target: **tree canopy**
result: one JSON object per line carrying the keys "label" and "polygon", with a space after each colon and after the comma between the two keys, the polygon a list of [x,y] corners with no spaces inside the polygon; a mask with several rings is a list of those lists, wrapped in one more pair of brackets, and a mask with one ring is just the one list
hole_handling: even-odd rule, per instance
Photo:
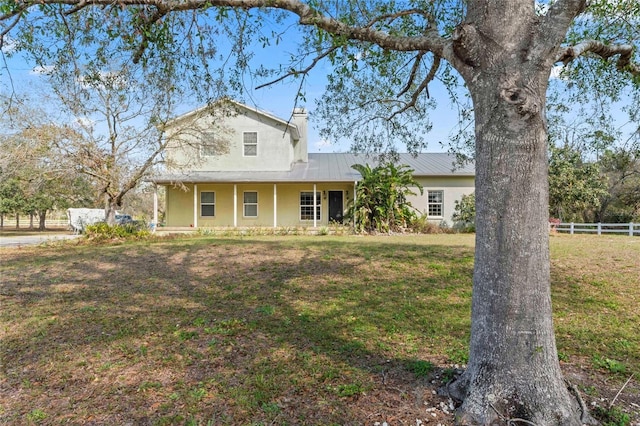
{"label": "tree canopy", "polygon": [[[159,81],[182,82],[206,101],[221,93],[243,92],[248,78],[271,84],[290,77],[299,79],[301,90],[308,75],[321,63],[328,63],[328,87],[316,110],[324,120],[323,132],[333,137],[351,139],[355,148],[385,149],[390,141],[401,140],[412,150],[421,150],[432,125],[429,113],[436,100],[430,96],[439,85],[459,112],[461,127],[456,143],[472,146],[476,167],[476,238],[469,365],[463,374],[445,390],[458,401],[457,422],[466,425],[485,425],[497,422],[576,426],[593,422],[577,397],[568,391],[559,366],[551,313],[548,220],[548,129],[558,115],[575,116],[611,136],[612,109],[619,109],[637,126],[640,101],[640,69],[638,53],[640,5],[636,0],[450,0],[393,2],[370,0],[340,1],[308,0],[50,0],[30,1],[0,0],[0,35],[3,45],[10,37],[15,49],[29,53],[41,65],[52,66],[57,74],[76,80],[88,70],[95,72],[109,71],[115,57],[145,66],[144,76]],[[299,46],[281,66],[255,66],[257,45],[278,52],[284,42]],[[295,29],[292,39],[285,30]]]}

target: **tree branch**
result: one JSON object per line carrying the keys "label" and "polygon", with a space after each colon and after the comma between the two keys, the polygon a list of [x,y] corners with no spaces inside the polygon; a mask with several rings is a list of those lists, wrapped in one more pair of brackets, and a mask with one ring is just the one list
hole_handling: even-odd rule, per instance
{"label": "tree branch", "polygon": [[402,108],[393,113],[389,118],[389,120],[393,119],[396,116],[403,113],[412,107],[415,107],[419,96],[424,90],[429,98],[428,85],[434,78],[441,62],[441,58],[435,55],[434,60],[429,73],[414,92],[412,95],[412,99]]}
{"label": "tree branch", "polygon": [[592,40],[587,40],[576,45],[567,47],[561,50],[555,58],[555,62],[563,62],[565,65],[583,55],[590,53],[600,56],[603,59],[607,60],[613,56],[619,55],[616,66],[619,71],[626,71],[635,76],[640,76],[640,65],[631,61],[633,54],[634,46],[625,44],[609,45],[600,41]]}
{"label": "tree branch", "polygon": [[[119,0],[115,3],[120,7],[137,6],[154,6],[163,11],[172,12],[206,9],[213,7],[227,7],[244,9],[263,8],[274,8],[288,11],[298,16],[300,25],[317,27],[330,33],[351,39],[373,43],[385,49],[400,51],[431,51],[444,58],[449,60],[447,46],[451,43],[439,35],[436,29],[429,30],[424,35],[411,37],[390,35],[389,33],[366,26],[362,27],[352,26],[332,17],[327,16],[299,0],[187,0],[183,1],[165,0]],[[16,3],[14,10],[0,16],[0,22],[5,21],[37,5],[58,4],[71,6],[70,12],[75,12],[90,6],[114,6],[114,0],[40,0],[36,2],[21,0]],[[415,9],[397,14],[417,13]]]}
{"label": "tree branch", "polygon": [[333,46],[320,54],[314,58],[311,64],[304,69],[300,70],[293,69],[278,78],[274,80],[260,85],[256,87],[256,90],[272,85],[281,81],[291,76],[296,76],[301,74],[305,75],[309,73],[317,64],[321,60],[335,51],[340,47],[338,46]]}

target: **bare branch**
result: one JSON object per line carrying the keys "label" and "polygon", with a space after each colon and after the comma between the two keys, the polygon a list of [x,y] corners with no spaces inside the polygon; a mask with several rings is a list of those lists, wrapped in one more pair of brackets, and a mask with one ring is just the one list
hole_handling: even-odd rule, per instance
{"label": "bare branch", "polygon": [[299,70],[293,69],[274,80],[260,85],[255,88],[260,89],[274,84],[279,82],[291,76],[296,76],[301,74],[306,75],[317,65],[317,63],[332,53],[336,51],[339,47],[337,46],[333,46],[320,54],[314,58],[310,65],[303,69]]}
{"label": "bare branch", "polygon": [[439,67],[441,62],[441,58],[435,55],[434,60],[429,73],[414,92],[412,95],[411,101],[407,103],[404,107],[394,112],[389,118],[389,121],[396,116],[403,113],[409,109],[416,106],[419,95],[424,91],[426,92],[427,98],[429,98],[428,85],[435,77],[435,75]]}
{"label": "bare branch", "polygon": [[365,27],[370,28],[374,26],[378,22],[385,21],[392,22],[397,19],[404,16],[415,15],[415,14],[424,16],[428,20],[433,20],[433,16],[425,11],[418,9],[409,9],[411,10],[406,10],[395,13],[378,16],[371,20]]}
{"label": "bare branch", "polygon": [[413,83],[423,57],[426,52],[418,52],[418,54],[416,55],[414,63],[410,72],[409,78],[404,88],[398,93],[398,97],[404,94],[409,90]]}
{"label": "bare branch", "polygon": [[614,56],[619,55],[616,66],[619,71],[626,71],[635,76],[640,76],[640,65],[631,61],[633,54],[634,46],[625,44],[609,45],[600,41],[592,40],[587,40],[576,45],[567,47],[561,50],[556,57],[556,62],[563,62],[565,65],[583,55],[590,53],[597,55],[606,60]]}

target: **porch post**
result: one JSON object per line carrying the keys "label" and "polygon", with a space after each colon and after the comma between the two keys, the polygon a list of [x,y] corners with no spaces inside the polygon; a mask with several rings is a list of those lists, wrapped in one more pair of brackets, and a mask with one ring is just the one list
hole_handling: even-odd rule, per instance
{"label": "porch post", "polygon": [[357,210],[355,206],[356,206],[357,196],[357,185],[358,181],[354,181],[353,198],[353,203],[354,207],[353,216],[353,221],[354,233],[356,228],[357,222]]}
{"label": "porch post", "polygon": [[154,232],[157,228],[158,224],[158,188],[156,184],[154,184],[153,203],[153,230]]}
{"label": "porch post", "polygon": [[233,197],[233,224],[234,228],[237,227],[237,184],[234,184]]}
{"label": "porch post", "polygon": [[317,226],[317,197],[316,184],[314,183],[313,191],[314,193],[314,197],[313,216],[313,225],[315,229]]}
{"label": "porch post", "polygon": [[196,183],[194,183],[194,196],[193,203],[194,201],[193,221],[193,227],[196,228],[198,227],[198,187]]}
{"label": "porch post", "polygon": [[276,228],[277,226],[277,184],[274,183],[273,190],[273,206],[274,204],[273,211],[273,218],[274,216],[273,223],[273,227]]}

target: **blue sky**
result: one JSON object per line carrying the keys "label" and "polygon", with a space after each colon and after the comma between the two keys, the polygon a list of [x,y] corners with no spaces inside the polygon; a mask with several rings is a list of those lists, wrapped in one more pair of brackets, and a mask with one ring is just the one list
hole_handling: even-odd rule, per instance
{"label": "blue sky", "polygon": [[[5,54],[0,60],[0,94],[9,95],[13,89],[19,95],[27,94],[36,99],[43,99],[42,94],[49,91],[45,76],[34,64],[26,61],[20,52],[9,57]],[[298,80],[290,79],[256,90],[251,89],[267,81],[253,81],[248,77],[244,80],[248,89],[245,101],[250,105],[269,112],[284,119],[288,118],[294,106],[295,96],[299,84]],[[347,152],[351,145],[345,141],[340,143],[324,140],[320,137],[318,130],[320,126],[319,119],[314,113],[315,100],[323,94],[326,82],[326,76],[329,71],[327,64],[320,63],[306,79],[304,88],[306,101],[298,106],[304,106],[310,114],[309,123],[309,152]],[[426,152],[441,152],[447,149],[441,142],[446,142],[450,133],[456,130],[457,113],[448,107],[448,97],[438,82],[434,82],[430,88],[431,95],[442,101],[438,109],[433,112],[432,119],[436,124],[430,134],[429,143]],[[256,49],[254,63],[275,66],[286,61],[289,54],[296,50],[293,42],[279,44],[280,57],[276,56],[273,49]],[[177,113],[183,113],[200,105],[184,105]],[[398,147],[399,152],[405,151],[404,147]],[[288,40],[295,40],[294,36]]]}

